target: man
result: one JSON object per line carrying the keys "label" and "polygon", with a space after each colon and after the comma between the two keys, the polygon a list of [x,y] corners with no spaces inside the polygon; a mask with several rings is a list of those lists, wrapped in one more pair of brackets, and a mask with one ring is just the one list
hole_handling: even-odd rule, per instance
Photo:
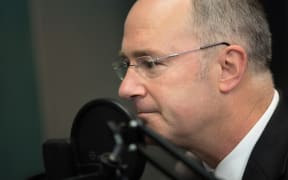
{"label": "man", "polygon": [[287,106],[274,88],[272,76],[269,67],[271,56],[271,34],[260,4],[255,0],[138,0],[132,8],[126,20],[121,52],[122,60],[112,65],[122,80],[119,90],[120,96],[132,101],[136,107],[138,116],[148,126],[176,145],[183,148],[192,153],[202,160],[206,168],[213,172],[218,179],[240,180],[264,180],[287,179],[288,138],[285,133],[288,126],[288,118]]}

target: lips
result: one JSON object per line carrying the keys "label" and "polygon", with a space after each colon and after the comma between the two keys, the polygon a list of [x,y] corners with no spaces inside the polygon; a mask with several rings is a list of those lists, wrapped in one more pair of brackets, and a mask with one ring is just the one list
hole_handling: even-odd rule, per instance
{"label": "lips", "polygon": [[150,113],[146,112],[148,113],[144,112],[139,112],[141,113],[137,113],[137,117],[142,121],[143,121],[144,124],[147,124],[148,119],[147,121],[148,116],[147,118],[148,114],[152,114]]}
{"label": "lips", "polygon": [[159,112],[155,106],[153,104],[147,103],[143,101],[135,101],[134,104],[136,108],[137,112],[137,117],[142,120],[144,124],[147,124],[149,120],[150,122],[152,118],[155,118],[155,115],[158,114],[159,114]]}

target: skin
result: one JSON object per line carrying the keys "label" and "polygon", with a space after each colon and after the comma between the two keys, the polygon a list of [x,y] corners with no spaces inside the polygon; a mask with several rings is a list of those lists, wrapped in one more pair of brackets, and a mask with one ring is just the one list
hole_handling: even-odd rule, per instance
{"label": "skin", "polygon": [[[123,98],[131,100],[137,109],[138,117],[154,130],[173,143],[193,153],[212,167],[216,167],[219,162],[234,148],[253,126],[265,111],[272,99],[274,91],[270,73],[263,73],[259,75],[249,71],[246,51],[240,46],[236,45],[215,47],[215,55],[208,59],[208,70],[204,78],[200,76],[204,58],[203,54],[205,50],[176,57],[165,62],[165,71],[153,78],[145,77],[138,73],[136,68],[130,67],[119,88],[119,95]],[[193,35],[190,30],[198,27],[191,27],[187,17],[190,12],[191,0],[138,0],[130,11],[126,20],[122,44],[121,53],[128,58],[131,64],[135,64],[134,58],[140,55],[162,56],[195,48],[202,46]]]}

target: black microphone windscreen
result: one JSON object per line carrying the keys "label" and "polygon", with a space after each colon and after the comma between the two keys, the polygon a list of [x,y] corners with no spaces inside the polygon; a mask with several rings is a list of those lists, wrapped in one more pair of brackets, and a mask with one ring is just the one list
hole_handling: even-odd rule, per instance
{"label": "black microphone windscreen", "polygon": [[[71,135],[71,142],[74,148],[76,157],[75,157],[78,168],[81,174],[91,173],[100,170],[101,166],[101,162],[100,158],[103,153],[111,152],[115,144],[113,134],[107,125],[108,121],[112,121],[117,124],[122,123],[128,123],[133,117],[120,103],[115,100],[109,99],[97,99],[92,101],[91,101],[84,105],[77,114],[72,126]],[[122,158],[123,164],[127,164],[127,172],[129,179],[134,180],[138,180],[142,174],[145,164],[144,156],[143,158],[138,152],[125,152]],[[131,135],[131,138],[134,138],[139,135]],[[141,136],[136,138],[142,138]]]}

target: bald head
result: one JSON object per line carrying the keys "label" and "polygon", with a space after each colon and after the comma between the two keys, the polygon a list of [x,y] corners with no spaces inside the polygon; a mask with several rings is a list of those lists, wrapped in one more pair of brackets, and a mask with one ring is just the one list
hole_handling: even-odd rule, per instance
{"label": "bald head", "polygon": [[[271,59],[271,35],[266,18],[260,3],[256,0],[180,0],[137,0],[129,14],[125,23],[124,42],[129,35],[140,36],[149,36],[152,30],[157,36],[164,36],[171,37],[170,42],[181,38],[185,39],[193,37],[192,42],[197,40],[198,45],[202,45],[225,41],[231,44],[237,44],[241,46],[247,51],[249,62],[249,66],[255,71],[266,72],[269,68],[269,63]],[[172,37],[173,33],[178,35],[178,37]],[[138,33],[145,30],[145,33]],[[148,38],[155,38],[154,35]]]}
{"label": "bald head", "polygon": [[[191,0],[138,0],[134,5],[130,11],[126,20],[124,32],[123,45],[129,40],[133,39],[133,42],[140,39],[143,40],[146,38],[151,40],[157,37],[157,41],[166,41],[168,37],[172,42],[176,38],[175,36],[186,38],[191,28],[188,24],[190,16],[189,16],[191,4]],[[140,43],[143,45],[146,41]],[[136,46],[136,42],[132,45]],[[165,44],[168,42],[162,42]]]}
{"label": "bald head", "polygon": [[182,1],[176,0],[138,0],[134,5],[131,10],[128,16],[126,23],[128,25],[132,22],[138,22],[141,20],[140,22],[149,23],[152,21],[155,21],[155,25],[162,23],[167,23],[171,25],[172,25],[177,22],[181,23],[182,22],[187,21],[188,16],[190,7],[191,5],[191,1],[189,0],[180,0]]}

